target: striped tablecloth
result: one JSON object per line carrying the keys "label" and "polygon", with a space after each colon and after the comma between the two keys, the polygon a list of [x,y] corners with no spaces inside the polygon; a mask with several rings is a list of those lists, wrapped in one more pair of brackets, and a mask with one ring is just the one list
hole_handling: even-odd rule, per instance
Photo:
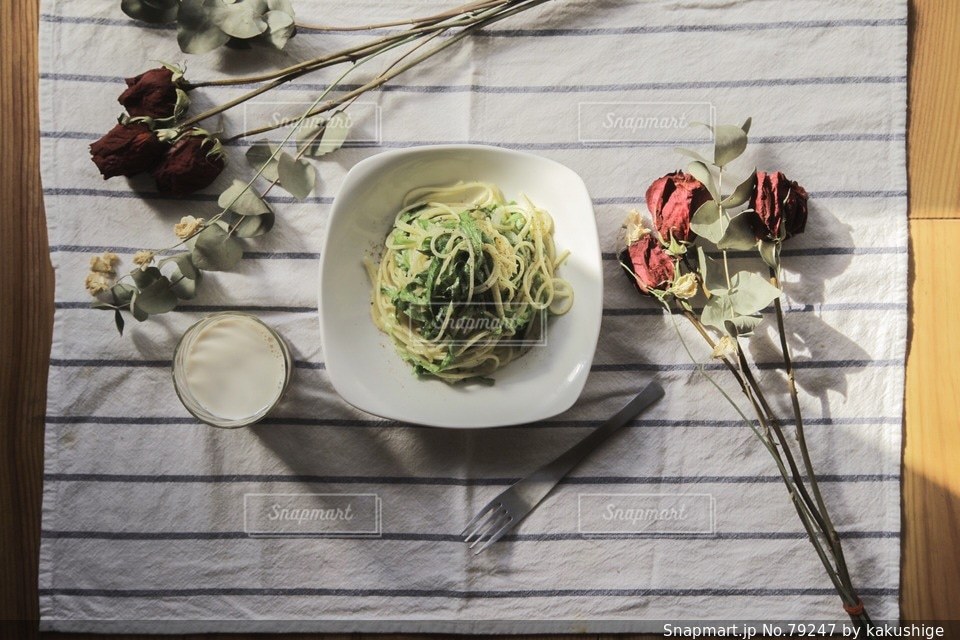
{"label": "striped tablecloth", "polygon": [[[321,161],[318,193],[301,204],[275,193],[279,222],[271,235],[250,243],[237,272],[209,277],[199,297],[178,311],[116,334],[109,315],[90,309],[82,281],[91,254],[166,245],[180,215],[210,216],[218,189],[179,202],[157,197],[148,181],[101,180],[88,158],[87,145],[115,122],[122,80],[162,61],[182,62],[172,29],[138,26],[121,14],[118,0],[44,0],[41,19],[42,171],[57,293],[48,398],[40,589],[45,629],[141,629],[146,631],[256,629],[460,631],[639,630],[660,619],[841,618],[838,600],[804,535],[770,459],[678,347],[671,322],[633,293],[613,258],[617,228],[652,180],[680,165],[671,137],[582,143],[584,102],[709,102],[724,123],[755,117],[748,163],[782,170],[811,191],[811,222],[784,252],[790,328],[814,458],[864,600],[878,619],[898,617],[900,521],[899,463],[907,303],[905,130],[907,21],[905,1],[654,0],[647,2],[561,0],[499,25],[366,99],[383,114],[379,142],[349,147]],[[346,171],[358,160],[387,148],[463,140],[528,150],[556,159],[582,174],[593,196],[606,256],[603,330],[587,388],[574,409],[544,424],[478,432],[454,432],[383,422],[352,409],[335,395],[324,368],[316,317],[317,260],[330,203]],[[256,428],[226,432],[199,425],[181,408],[169,379],[171,351],[182,332],[206,312],[238,308],[259,315],[286,336],[297,362],[293,387],[275,415]],[[500,547],[474,558],[454,535],[486,500],[578,439],[615,410],[651,375],[662,381],[669,396],[584,464]],[[252,538],[244,532],[243,495],[252,493],[365,493],[380,497],[381,536],[364,538]],[[714,533],[590,538],[578,533],[578,495],[599,494],[708,495],[715,515]],[[360,34],[302,31],[284,53],[220,52],[187,59],[189,79],[279,65],[358,41]],[[357,23],[425,12],[416,2],[294,0],[302,18],[315,22]],[[770,323],[750,345],[768,384],[780,380]],[[312,77],[275,93],[276,101],[310,101],[329,76]],[[223,182],[247,174],[241,146],[233,146]],[[200,91],[194,109],[236,94],[236,88]],[[228,133],[242,129],[240,110],[222,122]]]}

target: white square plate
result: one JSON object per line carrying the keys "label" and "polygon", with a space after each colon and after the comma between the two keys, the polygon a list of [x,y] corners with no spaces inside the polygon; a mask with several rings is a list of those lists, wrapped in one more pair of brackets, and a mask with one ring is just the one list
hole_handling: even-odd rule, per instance
{"label": "white square plate", "polygon": [[[570,169],[554,161],[531,154],[481,145],[447,145],[418,147],[385,152],[359,162],[349,172],[333,204],[320,262],[319,313],[326,368],[335,389],[346,401],[364,411],[397,421],[456,428],[475,428],[527,423],[555,416],[572,406],[582,391],[591,366],[601,323],[603,286],[600,248],[592,203],[582,179]],[[371,286],[362,263],[365,257],[378,254],[406,194],[413,188],[450,185],[459,181],[482,181],[497,184],[509,200],[524,194],[554,217],[556,251],[570,250],[570,256],[557,273],[573,285],[574,303],[568,314],[548,320],[545,345],[534,347],[525,355],[494,373],[494,386],[476,384],[452,386],[439,380],[417,377],[409,365],[398,356],[390,339],[376,328],[370,316]]]}

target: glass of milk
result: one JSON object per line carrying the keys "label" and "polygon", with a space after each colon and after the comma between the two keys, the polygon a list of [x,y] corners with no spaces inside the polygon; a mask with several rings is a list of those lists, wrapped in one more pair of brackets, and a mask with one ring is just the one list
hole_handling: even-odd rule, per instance
{"label": "glass of milk", "polygon": [[292,359],[287,345],[275,331],[252,315],[232,311],[210,315],[192,326],[185,332],[175,350],[173,361],[173,380],[178,396],[189,412],[204,423],[217,427],[232,428],[250,425],[260,420],[277,405],[290,382],[292,370]]}

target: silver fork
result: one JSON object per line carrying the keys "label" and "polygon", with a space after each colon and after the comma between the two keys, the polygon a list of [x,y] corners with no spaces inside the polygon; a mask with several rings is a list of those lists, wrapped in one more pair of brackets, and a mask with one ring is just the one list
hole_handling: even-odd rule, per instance
{"label": "silver fork", "polygon": [[545,498],[558,482],[580,463],[583,459],[612,434],[664,395],[662,387],[657,382],[650,382],[630,403],[575,445],[555,459],[514,484],[491,501],[473,518],[460,535],[472,550],[479,543],[484,542],[474,553],[478,554],[497,541],[518,524]]}

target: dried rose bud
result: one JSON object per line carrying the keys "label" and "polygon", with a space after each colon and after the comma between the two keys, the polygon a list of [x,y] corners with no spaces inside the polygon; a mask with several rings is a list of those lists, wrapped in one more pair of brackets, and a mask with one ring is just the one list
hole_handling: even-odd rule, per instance
{"label": "dried rose bud", "polygon": [[168,118],[177,115],[178,100],[182,101],[178,93],[173,71],[165,67],[161,67],[144,72],[137,76],[125,79],[128,88],[119,96],[118,100],[126,109],[129,115],[135,117]]}
{"label": "dried rose bud", "polygon": [[225,165],[223,155],[219,148],[219,142],[203,133],[188,133],[176,141],[153,172],[159,192],[180,196],[187,195],[207,187],[219,176]]}
{"label": "dried rose bud", "polygon": [[694,273],[686,273],[676,278],[672,285],[667,291],[672,294],[677,298],[684,300],[695,297],[699,289],[699,281]]}
{"label": "dried rose bud", "polygon": [[749,216],[757,239],[783,240],[804,232],[808,211],[808,194],[800,185],[787,179],[781,172],[767,173],[758,171],[756,185],[749,205],[755,213]]}
{"label": "dried rose bud", "polygon": [[653,217],[655,227],[666,243],[671,237],[680,242],[687,242],[692,240],[694,236],[690,229],[690,221],[697,209],[711,198],[709,191],[701,182],[689,174],[677,170],[655,181],[646,192],[646,199],[648,208]]}
{"label": "dried rose bud", "polygon": [[650,233],[650,230],[646,228],[642,218],[640,212],[634,209],[630,211],[624,224],[626,240],[627,245],[634,243],[642,237]]}
{"label": "dried rose bud", "polygon": [[146,124],[139,123],[117,125],[101,138],[89,146],[92,159],[105,179],[117,176],[132,176],[152,169],[157,165],[168,146],[159,140]]}
{"label": "dried rose bud", "polygon": [[637,286],[641,293],[648,294],[654,289],[665,290],[670,287],[674,279],[675,269],[673,260],[656,238],[651,235],[645,235],[630,245],[620,256],[621,262],[630,268],[630,279]]}

